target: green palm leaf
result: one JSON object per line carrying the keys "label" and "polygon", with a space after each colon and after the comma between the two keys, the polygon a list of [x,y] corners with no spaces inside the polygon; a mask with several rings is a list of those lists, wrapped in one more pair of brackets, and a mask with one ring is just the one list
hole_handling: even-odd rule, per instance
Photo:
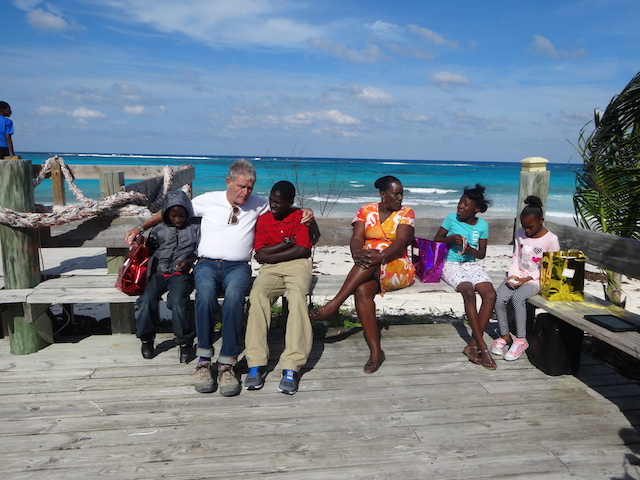
{"label": "green palm leaf", "polygon": [[[595,113],[594,120],[583,127],[579,134],[578,150],[583,160],[582,168],[577,172],[574,205],[578,225],[589,229],[640,240],[640,73],[638,73],[618,96],[614,97],[602,115]],[[621,304],[620,275],[607,271],[608,283],[605,293],[612,302]],[[595,126],[591,134],[586,131],[592,122]]]}

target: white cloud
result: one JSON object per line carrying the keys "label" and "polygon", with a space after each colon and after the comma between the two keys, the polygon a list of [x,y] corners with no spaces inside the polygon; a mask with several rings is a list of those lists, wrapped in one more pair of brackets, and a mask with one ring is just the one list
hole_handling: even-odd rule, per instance
{"label": "white cloud", "polygon": [[28,11],[36,7],[41,1],[42,0],[14,0],[13,3],[17,8],[24,11]]}
{"label": "white cloud", "polygon": [[87,119],[98,119],[105,118],[108,116],[102,112],[84,107],[80,107],[72,110],[65,110],[64,108],[52,106],[39,106],[34,111],[35,114],[41,116],[68,116],[74,118],[85,124]]}
{"label": "white cloud", "polygon": [[387,50],[394,54],[399,56],[408,57],[431,61],[436,59],[436,55],[430,51],[424,50],[414,47],[403,46],[391,43],[389,43],[384,45],[386,46]]}
{"label": "white cloud", "polygon": [[67,111],[60,107],[48,106],[39,106],[34,111],[36,115],[47,116],[55,116],[66,115]]}
{"label": "white cloud", "polygon": [[217,47],[230,46],[237,47],[242,45],[300,47],[304,45],[307,38],[321,34],[321,29],[310,24],[296,19],[296,12],[307,7],[302,3],[283,0],[272,1],[234,0],[193,0],[177,3],[171,0],[109,0],[109,6],[117,11],[116,16],[147,24],[163,32],[180,33],[188,37],[197,39],[208,45]]}
{"label": "white cloud", "polygon": [[391,30],[395,30],[397,27],[396,25],[391,23],[385,22],[378,20],[372,24],[368,27],[371,31],[380,32],[387,32]]}
{"label": "white cloud", "polygon": [[426,28],[415,25],[408,25],[409,31],[436,45],[449,47],[455,50],[459,50],[459,46],[458,42],[454,41],[448,40],[442,35]]}
{"label": "white cloud", "polygon": [[395,105],[399,102],[394,96],[380,89],[373,87],[364,87],[360,93],[356,95],[359,99],[370,105],[377,106],[390,106]]}
{"label": "white cloud", "polygon": [[536,34],[529,50],[531,53],[555,59],[561,59],[572,58],[574,59],[583,57],[587,54],[584,49],[572,50],[574,51],[556,49],[552,42],[544,36],[538,35]]}
{"label": "white cloud", "polygon": [[475,132],[498,131],[505,130],[505,126],[508,122],[506,118],[491,118],[481,117],[471,113],[468,113],[464,108],[454,113],[454,124],[458,126],[466,125],[472,128]]}
{"label": "white cloud", "polygon": [[149,114],[148,113],[143,105],[136,105],[134,106],[124,106],[123,111],[125,114],[134,115],[144,116]]}
{"label": "white cloud", "polygon": [[428,117],[424,115],[411,115],[404,113],[399,115],[398,114],[398,118],[403,121],[413,123],[428,123],[429,121]]}
{"label": "white cloud", "polygon": [[551,121],[558,124],[562,124],[579,127],[583,126],[594,119],[593,115],[581,112],[573,112],[565,110],[561,110],[558,114],[552,117]]}
{"label": "white cloud", "polygon": [[316,135],[324,135],[329,134],[336,137],[351,138],[361,138],[364,136],[359,132],[348,130],[341,129],[336,127],[325,127],[323,128],[316,128],[312,130],[312,133]]}
{"label": "white cloud", "polygon": [[69,22],[62,17],[51,12],[39,8],[27,11],[26,18],[28,23],[36,30],[51,31],[60,31],[84,29],[84,27],[74,22]]}
{"label": "white cloud", "polygon": [[108,116],[100,111],[88,109],[85,107],[81,107],[73,110],[67,113],[70,116],[75,118],[88,119],[105,118]]}
{"label": "white cloud", "polygon": [[367,63],[391,60],[376,44],[369,44],[365,49],[358,51],[337,43],[330,40],[323,40],[315,38],[308,38],[308,44],[340,60],[347,61],[353,63]]}
{"label": "white cloud", "polygon": [[307,112],[303,112],[286,116],[283,119],[285,123],[292,125],[309,125],[318,121],[322,121],[342,125],[352,125],[359,124],[360,120],[348,115],[343,114],[339,110],[333,109],[331,110]]}
{"label": "white cloud", "polygon": [[429,81],[433,84],[445,90],[447,90],[456,85],[470,85],[471,83],[469,79],[462,75],[444,71],[440,71],[433,74],[429,76]]}

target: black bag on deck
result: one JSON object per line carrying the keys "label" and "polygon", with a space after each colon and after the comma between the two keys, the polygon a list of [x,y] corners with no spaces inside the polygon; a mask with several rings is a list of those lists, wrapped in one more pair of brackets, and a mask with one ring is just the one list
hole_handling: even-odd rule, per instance
{"label": "black bag on deck", "polygon": [[547,313],[541,313],[536,316],[533,328],[528,335],[528,341],[530,345],[527,352],[530,362],[544,373],[554,376],[566,374],[576,374],[579,368],[583,337],[583,331]]}

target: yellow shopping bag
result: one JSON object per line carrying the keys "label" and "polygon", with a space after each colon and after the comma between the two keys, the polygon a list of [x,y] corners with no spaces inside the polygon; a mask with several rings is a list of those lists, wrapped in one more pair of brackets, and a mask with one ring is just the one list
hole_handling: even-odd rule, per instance
{"label": "yellow shopping bag", "polygon": [[543,298],[553,301],[584,301],[584,287],[585,265],[586,258],[582,251],[576,250],[567,250],[569,251],[547,252],[543,253],[541,265],[540,288],[540,294]]}

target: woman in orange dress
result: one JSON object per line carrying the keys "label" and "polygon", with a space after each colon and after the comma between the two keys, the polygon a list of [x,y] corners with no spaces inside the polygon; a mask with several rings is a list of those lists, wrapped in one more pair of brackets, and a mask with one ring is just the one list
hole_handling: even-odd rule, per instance
{"label": "woman in orange dress", "polygon": [[353,232],[350,244],[350,248],[354,264],[340,290],[333,299],[321,307],[312,309],[309,314],[312,321],[325,321],[336,315],[340,306],[350,295],[354,293],[356,310],[363,328],[364,336],[370,350],[370,356],[364,367],[364,373],[375,373],[386,358],[380,344],[380,336],[377,325],[374,299],[377,292],[382,296],[387,291],[403,288],[413,283],[415,272],[408,249],[413,239],[415,218],[414,212],[410,207],[402,206],[403,194],[403,187],[401,182],[393,176],[386,176],[378,179],[375,183],[380,192],[381,202],[366,204],[360,208],[353,221]]}

